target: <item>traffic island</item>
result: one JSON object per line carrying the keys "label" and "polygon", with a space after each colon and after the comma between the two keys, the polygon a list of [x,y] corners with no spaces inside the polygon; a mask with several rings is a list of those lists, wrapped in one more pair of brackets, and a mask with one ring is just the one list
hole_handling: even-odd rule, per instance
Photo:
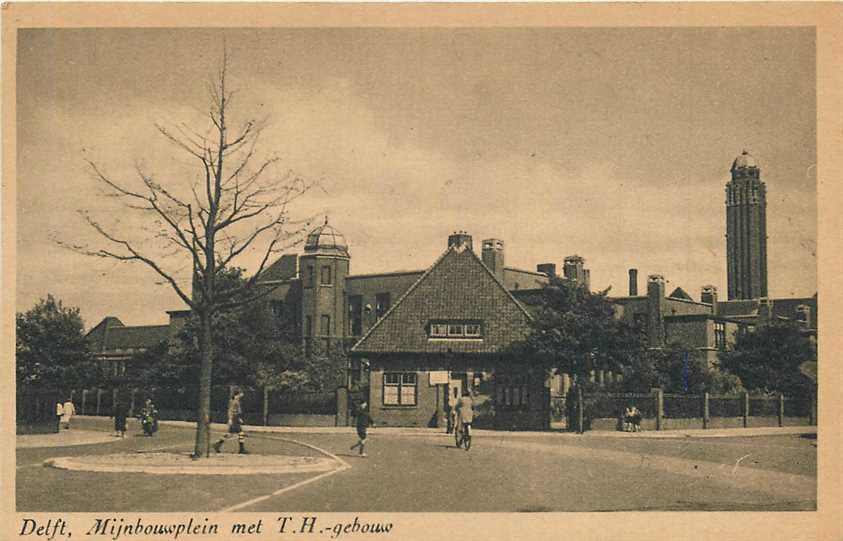
{"label": "traffic island", "polygon": [[124,453],[51,458],[45,461],[45,466],[66,470],[111,473],[144,473],[158,475],[243,475],[266,474],[290,474],[332,471],[344,467],[342,463],[332,458],[326,457],[242,454],[219,454],[194,460],[189,453],[163,452],[148,452],[144,453]]}

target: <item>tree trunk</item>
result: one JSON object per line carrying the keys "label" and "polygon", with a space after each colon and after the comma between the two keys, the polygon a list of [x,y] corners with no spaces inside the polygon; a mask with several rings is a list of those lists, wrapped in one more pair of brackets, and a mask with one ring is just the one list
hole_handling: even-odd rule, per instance
{"label": "tree trunk", "polygon": [[210,411],[213,355],[211,329],[211,316],[203,313],[200,317],[201,334],[200,339],[200,355],[201,359],[199,380],[199,401],[197,411],[197,424],[194,457],[208,456],[210,441]]}

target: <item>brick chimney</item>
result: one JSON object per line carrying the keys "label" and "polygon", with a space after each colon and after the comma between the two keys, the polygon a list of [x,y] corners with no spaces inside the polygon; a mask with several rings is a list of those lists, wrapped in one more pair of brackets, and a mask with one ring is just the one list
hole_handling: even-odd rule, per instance
{"label": "brick chimney", "polygon": [[448,247],[457,246],[462,245],[468,247],[468,249],[473,251],[472,238],[467,232],[463,231],[455,232],[448,237]]}
{"label": "brick chimney", "polygon": [[629,296],[638,296],[638,270],[634,268],[630,268],[628,272],[629,274]]}
{"label": "brick chimney", "polygon": [[711,304],[712,306],[712,314],[716,314],[717,310],[718,292],[716,287],[712,285],[704,285],[701,290],[701,294],[700,298],[702,303]]}
{"label": "brick chimney", "polygon": [[499,281],[503,282],[504,276],[504,241],[497,239],[487,239],[482,241],[482,261],[486,266],[496,277]]}
{"label": "brick chimney", "polygon": [[647,284],[648,310],[648,340],[650,347],[663,347],[665,340],[665,335],[664,316],[666,311],[665,288],[665,280],[663,276],[659,275],[649,275]]}

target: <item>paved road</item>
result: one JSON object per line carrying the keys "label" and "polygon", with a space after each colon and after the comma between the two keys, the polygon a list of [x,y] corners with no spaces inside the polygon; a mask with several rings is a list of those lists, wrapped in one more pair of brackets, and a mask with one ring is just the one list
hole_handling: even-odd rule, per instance
{"label": "paved road", "polygon": [[357,458],[348,448],[354,441],[353,434],[316,434],[254,435],[248,443],[259,453],[306,454],[309,449],[278,438],[292,438],[340,455],[352,468],[250,504],[246,503],[308,479],[305,475],[190,477],[70,472],[41,468],[36,464],[50,456],[107,452],[156,445],[186,450],[191,447],[192,433],[186,429],[165,426],[155,441],[139,437],[112,444],[46,450],[18,449],[18,509],[60,511],[130,510],[137,511],[214,511],[245,504],[239,511],[373,511],[388,512],[443,511],[454,512],[682,510],[816,510],[816,441],[796,436],[669,440],[584,437],[563,434],[543,436],[476,435],[470,452],[454,448],[451,438],[429,435],[390,435],[373,429],[367,458]]}

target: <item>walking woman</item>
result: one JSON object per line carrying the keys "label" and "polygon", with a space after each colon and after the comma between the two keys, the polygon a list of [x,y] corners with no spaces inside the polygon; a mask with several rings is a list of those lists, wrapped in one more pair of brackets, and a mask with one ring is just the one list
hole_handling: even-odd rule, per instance
{"label": "walking woman", "polygon": [[76,413],[74,404],[70,398],[68,398],[62,407],[61,423],[65,429],[70,429],[70,424],[73,417]]}
{"label": "walking woman", "polygon": [[218,441],[213,446],[215,452],[220,453],[226,440],[236,434],[238,439],[239,449],[239,454],[249,454],[245,447],[245,434],[242,428],[243,423],[241,401],[244,393],[238,389],[234,393],[230,400],[228,410],[228,432]]}

